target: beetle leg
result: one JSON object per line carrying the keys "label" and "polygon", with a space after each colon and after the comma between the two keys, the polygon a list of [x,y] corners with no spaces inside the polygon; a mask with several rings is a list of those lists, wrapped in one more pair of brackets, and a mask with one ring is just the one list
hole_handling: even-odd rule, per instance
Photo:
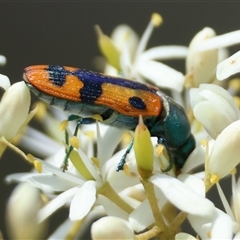
{"label": "beetle leg", "polygon": [[[90,117],[88,118],[82,118],[76,115],[71,115],[68,117],[68,121],[78,120],[77,124],[75,128],[73,136],[77,136],[78,130],[80,126],[80,125],[85,124],[91,124],[96,122],[96,119]],[[63,167],[62,165],[63,172],[67,170],[68,168],[68,159],[70,155],[74,148],[71,144],[67,150],[66,148],[66,154],[63,163]],[[65,141],[68,146],[69,144],[69,136],[67,130],[65,130]]]}
{"label": "beetle leg", "polygon": [[117,166],[116,171],[119,172],[119,171],[124,169],[124,165],[126,162],[126,158],[127,156],[130,152],[133,146],[134,140],[134,138],[130,143],[128,147],[127,148],[126,152],[125,153],[122,157]]}
{"label": "beetle leg", "polygon": [[158,139],[158,144],[159,144],[163,145],[166,149],[169,156],[169,166],[165,169],[161,169],[162,172],[167,172],[171,170],[174,164],[174,157],[171,155],[173,155],[170,148],[169,148],[167,143],[165,139],[160,137]]}
{"label": "beetle leg", "polygon": [[166,172],[172,169],[172,168],[174,164],[177,170],[178,168],[178,170],[182,168],[186,160],[193,150],[194,150],[195,146],[195,140],[193,135],[191,133],[190,135],[186,142],[182,145],[176,148],[169,148],[169,146],[167,144],[165,139],[163,138],[158,138],[158,144],[162,144],[166,149],[169,156],[169,161],[170,163],[169,166],[165,169],[161,171]]}

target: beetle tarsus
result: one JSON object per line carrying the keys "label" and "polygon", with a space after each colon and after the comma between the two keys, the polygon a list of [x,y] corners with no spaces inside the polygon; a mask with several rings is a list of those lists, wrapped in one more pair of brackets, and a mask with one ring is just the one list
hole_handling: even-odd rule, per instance
{"label": "beetle tarsus", "polygon": [[124,170],[124,166],[126,162],[126,158],[127,156],[130,152],[133,146],[133,144],[134,140],[132,140],[127,148],[126,152],[125,153],[122,157],[117,166],[116,171],[119,172],[120,170]]}

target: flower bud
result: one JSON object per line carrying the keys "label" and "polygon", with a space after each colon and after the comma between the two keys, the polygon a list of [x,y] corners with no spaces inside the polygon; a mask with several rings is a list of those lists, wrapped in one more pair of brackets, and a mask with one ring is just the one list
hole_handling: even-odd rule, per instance
{"label": "flower bud", "polygon": [[14,84],[5,92],[2,98],[0,105],[0,114],[1,118],[0,123],[0,135],[3,136],[8,140],[10,140],[17,134],[19,130],[27,119],[30,105],[30,93],[24,82],[23,81]]}
{"label": "flower bud", "polygon": [[10,81],[8,77],[2,74],[0,74],[0,87],[4,89],[6,91],[11,85]]}
{"label": "flower bud", "polygon": [[0,56],[0,66],[4,66],[5,65],[7,61],[5,56],[1,55]]}
{"label": "flower bud", "polygon": [[201,84],[199,88],[195,88],[190,90],[190,100],[194,115],[199,122],[203,124],[204,127],[210,136],[214,139],[220,134],[223,129],[233,122],[239,119],[239,111],[237,106],[230,94],[225,90],[217,85],[209,84]]}
{"label": "flower bud", "polygon": [[181,232],[175,235],[175,240],[184,240],[182,239],[187,240],[198,240],[196,238],[189,234],[187,233]]}
{"label": "flower bud", "polygon": [[131,228],[129,223],[122,219],[116,217],[112,217],[108,216],[109,217],[104,217],[97,221],[93,223],[91,230],[92,239],[94,240],[111,239],[124,239],[133,240],[135,239],[133,230]]}
{"label": "flower bud", "polygon": [[14,190],[8,202],[7,209],[7,224],[9,235],[11,239],[43,239],[46,226],[46,221],[38,225],[38,219],[37,217],[39,209],[44,205],[40,197],[40,193],[39,189],[35,188],[27,182],[25,182],[18,185]]}
{"label": "flower bud", "polygon": [[212,150],[206,162],[206,175],[212,179],[220,179],[231,173],[232,170],[239,164],[240,160],[239,155],[240,157],[240,150],[239,146],[240,138],[240,120],[234,122],[225,128],[217,138],[215,142]]}
{"label": "flower bud", "polygon": [[191,83],[191,86],[197,87],[202,83],[209,83],[213,81],[215,77],[215,70],[218,63],[218,49],[214,49],[205,51],[198,51],[198,46],[206,40],[206,39],[214,37],[216,35],[213,29],[207,27],[195,35],[190,44],[189,47],[188,55],[186,61],[186,69],[188,81]]}
{"label": "flower bud", "polygon": [[146,178],[150,176],[152,172],[153,164],[153,148],[150,137],[150,134],[146,126],[144,125],[142,117],[140,116],[139,120],[139,124],[137,126],[135,130],[134,145],[134,150],[138,167],[138,170],[141,176]]}

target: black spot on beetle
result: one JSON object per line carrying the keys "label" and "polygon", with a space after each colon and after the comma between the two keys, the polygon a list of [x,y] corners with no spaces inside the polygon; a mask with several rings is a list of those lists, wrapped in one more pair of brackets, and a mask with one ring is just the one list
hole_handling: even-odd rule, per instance
{"label": "black spot on beetle", "polygon": [[48,72],[50,81],[55,85],[59,86],[60,87],[64,85],[66,81],[66,76],[68,72],[66,71],[64,67],[56,65],[49,65],[47,69],[46,69]]}
{"label": "black spot on beetle", "polygon": [[130,105],[137,109],[144,110],[146,109],[146,105],[145,103],[141,98],[134,96],[135,97],[130,97],[129,100]]}
{"label": "black spot on beetle", "polygon": [[83,86],[80,90],[81,101],[83,102],[92,103],[98,99],[102,94],[102,89],[101,87],[102,83],[94,80],[82,78],[81,81],[82,81],[84,85]]}

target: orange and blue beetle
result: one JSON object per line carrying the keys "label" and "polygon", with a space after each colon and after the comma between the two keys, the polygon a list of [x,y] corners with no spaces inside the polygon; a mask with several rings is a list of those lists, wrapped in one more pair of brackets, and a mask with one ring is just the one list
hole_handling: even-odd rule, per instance
{"label": "orange and blue beetle", "polygon": [[[81,116],[80,124],[89,124],[97,121],[90,117],[98,113],[102,118],[102,123],[116,127],[134,131],[138,123],[139,115],[142,115],[145,124],[149,129],[151,136],[157,137],[158,143],[164,145],[170,157],[170,166],[165,170],[170,170],[174,162],[176,168],[181,168],[184,164],[187,158],[195,147],[195,141],[191,131],[190,123],[185,113],[184,109],[171,98],[160,93],[158,88],[150,85],[141,83],[123,78],[110,76],[95,72],[77,68],[54,65],[38,65],[25,68],[24,73],[24,79],[27,85],[40,99],[69,113]],[[117,171],[123,170],[126,156],[132,147],[132,142],[117,167]]]}

